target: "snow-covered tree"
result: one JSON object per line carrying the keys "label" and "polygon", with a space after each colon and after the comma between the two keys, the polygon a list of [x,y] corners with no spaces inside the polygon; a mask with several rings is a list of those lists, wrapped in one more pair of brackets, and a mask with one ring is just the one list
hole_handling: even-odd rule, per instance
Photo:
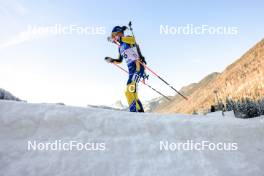
{"label": "snow-covered tree", "polygon": [[9,92],[1,88],[0,89],[0,99],[8,100],[21,101],[21,100],[13,95]]}
{"label": "snow-covered tree", "polygon": [[234,103],[231,99],[227,98],[226,99],[226,110],[228,111],[232,111],[233,109]]}

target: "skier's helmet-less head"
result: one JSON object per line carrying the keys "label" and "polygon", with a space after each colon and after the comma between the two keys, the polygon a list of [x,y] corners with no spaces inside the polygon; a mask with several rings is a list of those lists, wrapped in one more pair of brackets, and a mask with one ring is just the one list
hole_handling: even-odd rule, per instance
{"label": "skier's helmet-less head", "polygon": [[120,27],[122,26],[115,26],[112,31],[112,36],[111,34],[112,38],[117,39],[118,39],[124,35],[124,31],[128,28],[125,26]]}

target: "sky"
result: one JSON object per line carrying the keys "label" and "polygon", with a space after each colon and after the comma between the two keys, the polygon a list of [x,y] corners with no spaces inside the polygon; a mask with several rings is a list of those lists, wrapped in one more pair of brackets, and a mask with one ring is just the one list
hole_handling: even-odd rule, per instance
{"label": "sky", "polygon": [[[166,0],[157,2],[148,0],[142,1],[136,0],[130,1],[74,0],[41,0],[37,1],[29,0],[0,0],[0,87],[6,89],[19,98],[34,103],[55,103],[62,102],[69,105],[84,106],[89,104],[100,105],[110,105],[119,100],[126,104],[124,93],[127,79],[127,75],[112,65],[104,61],[105,56],[118,57],[118,50],[114,44],[107,42],[106,38],[110,35],[113,27],[119,25],[127,25],[129,21],[133,22],[134,33],[149,66],[167,81],[177,89],[194,82],[198,82],[205,76],[213,72],[221,72],[230,64],[236,60],[263,38],[264,34],[263,10],[264,2],[260,0],[246,1],[214,1],[206,0],[200,1],[190,0],[180,1]],[[167,26],[173,29],[180,29],[176,27],[185,27],[190,24],[194,26],[209,26],[213,28],[222,27],[236,29],[236,33],[212,34],[207,32],[200,34],[169,33],[165,34],[161,32],[161,26]],[[89,29],[87,34],[75,32],[69,33],[56,33],[50,30],[48,32],[44,30],[37,32],[29,29],[53,28],[57,25],[64,27],[72,26]],[[174,95],[176,93],[155,77],[150,74],[149,84],[160,91],[167,95]],[[160,96],[144,85],[139,85],[139,96],[144,101]],[[121,67],[128,68],[124,62]],[[128,30],[125,35],[130,35]]]}

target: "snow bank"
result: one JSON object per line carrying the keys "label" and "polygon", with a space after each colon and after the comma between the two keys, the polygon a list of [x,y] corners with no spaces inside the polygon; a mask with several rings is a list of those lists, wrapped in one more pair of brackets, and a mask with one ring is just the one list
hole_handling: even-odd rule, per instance
{"label": "snow bank", "polygon": [[[29,104],[22,102],[0,101],[0,176],[37,176],[57,175],[62,176],[78,176],[87,175],[91,176],[134,175],[150,176],[157,175],[182,175],[186,176],[199,175],[229,175],[252,176],[263,175],[264,151],[264,118],[246,119],[226,118],[215,116],[196,116],[174,115],[140,114],[94,108],[84,108],[43,104]],[[78,151],[54,151],[28,150],[28,141],[35,141],[45,143],[57,140],[68,142],[73,140],[85,143],[104,143],[106,150]],[[237,143],[238,150],[225,151],[195,150],[189,151],[179,150],[160,150],[160,141],[167,141],[171,144],[189,141],[199,142],[206,139],[212,143],[227,142]]]}

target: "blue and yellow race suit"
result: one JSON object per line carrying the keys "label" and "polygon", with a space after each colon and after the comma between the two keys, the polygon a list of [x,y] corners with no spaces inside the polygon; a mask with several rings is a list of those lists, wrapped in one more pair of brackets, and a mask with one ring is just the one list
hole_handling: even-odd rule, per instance
{"label": "blue and yellow race suit", "polygon": [[136,47],[135,38],[130,36],[125,36],[127,37],[121,37],[119,41],[120,45],[119,50],[119,55],[118,59],[114,59],[115,64],[116,63],[120,63],[124,60],[126,61],[128,68],[129,75],[127,83],[127,85],[125,93],[129,107],[130,112],[144,112],[144,110],[141,102],[138,97],[137,88],[137,84],[144,75],[144,67],[141,63],[137,61],[139,57]]}

